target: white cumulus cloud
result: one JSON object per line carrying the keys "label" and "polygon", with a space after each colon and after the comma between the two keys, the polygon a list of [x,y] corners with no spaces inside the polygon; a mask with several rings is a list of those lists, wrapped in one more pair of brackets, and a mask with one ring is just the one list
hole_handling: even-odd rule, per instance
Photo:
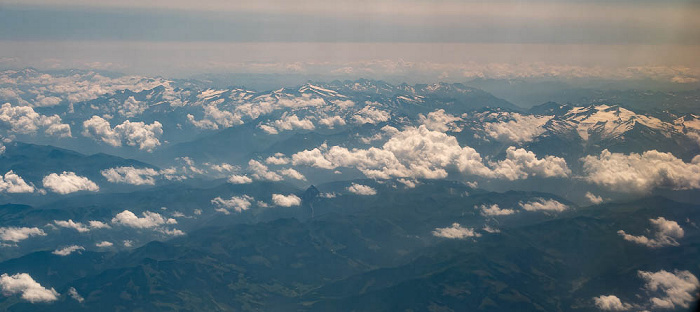
{"label": "white cumulus cloud", "polygon": [[11,170],[4,174],[4,176],[0,175],[0,192],[13,193],[31,193],[35,191],[34,186],[27,183],[18,175]]}
{"label": "white cumulus cloud", "polygon": [[46,233],[42,230],[36,227],[28,228],[30,227],[0,227],[0,240],[6,241],[17,242],[24,240],[32,236],[46,236]]}
{"label": "white cumulus cloud", "polygon": [[66,221],[62,220],[54,220],[54,224],[60,227],[74,229],[80,233],[84,233],[88,232],[93,229],[99,229],[110,228],[109,225],[100,221],[92,220],[88,222],[88,226],[80,222],[76,222],[71,219]]}
{"label": "white cumulus cloud", "polygon": [[448,177],[447,169],[452,169],[467,173],[483,175],[490,175],[491,171],[485,166],[479,153],[469,147],[462,148],[454,137],[449,136],[442,132],[432,131],[422,125],[417,128],[409,127],[402,131],[398,131],[393,128],[384,130],[393,133],[392,137],[380,148],[374,147],[367,149],[348,149],[344,147],[336,146],[329,148],[322,147],[297,153],[292,155],[293,165],[305,165],[328,169],[333,169],[339,167],[355,167],[368,177],[384,179],[394,177],[404,177],[438,179]]}
{"label": "white cumulus cloud", "polygon": [[585,197],[593,204],[599,204],[603,202],[604,200],[603,198],[594,194],[590,192],[586,192]]}
{"label": "white cumulus cloud", "polygon": [[647,151],[641,154],[633,153],[629,154],[613,153],[605,150],[598,156],[587,156],[583,158],[583,170],[586,174],[585,178],[590,182],[618,191],[644,193],[658,187],[668,188],[676,190],[700,188],[700,155],[693,158],[689,164],[669,153],[665,153],[654,150]]}
{"label": "white cumulus cloud", "polygon": [[388,121],[391,118],[389,113],[385,111],[380,110],[374,107],[367,105],[356,113],[356,114],[352,116],[353,121],[358,124],[375,124]]}
{"label": "white cumulus cloud", "polygon": [[516,211],[512,209],[504,209],[500,208],[498,204],[493,204],[491,205],[482,205],[478,207],[474,207],[482,211],[479,213],[483,216],[497,216],[510,215],[516,213]]}
{"label": "white cumulus cloud", "polygon": [[273,165],[284,165],[288,164],[291,160],[283,154],[282,153],[278,153],[273,156],[266,158],[265,163]]}
{"label": "white cumulus cloud", "polygon": [[262,129],[269,134],[276,134],[282,131],[289,131],[299,129],[307,130],[311,130],[316,129],[312,121],[308,119],[301,119],[296,115],[289,115],[285,114],[278,120],[276,120],[272,123],[265,125],[261,125],[261,129]]}
{"label": "white cumulus cloud", "polygon": [[567,166],[566,161],[562,158],[547,155],[543,158],[537,158],[533,152],[520,148],[511,147],[506,150],[507,158],[491,165],[495,167],[494,172],[496,176],[510,180],[524,179],[530,176],[549,177],[567,177],[571,174],[571,170]]}
{"label": "white cumulus cloud", "polygon": [[479,237],[482,235],[473,230],[475,229],[462,227],[459,223],[453,223],[451,227],[441,228],[437,228],[432,232],[433,236],[454,239],[463,239],[471,237]]}
{"label": "white cumulus cloud", "polygon": [[537,200],[523,203],[523,202],[519,203],[521,208],[527,211],[561,212],[569,208],[568,206],[557,201],[552,199],[539,199]]}
{"label": "white cumulus cloud", "polygon": [[228,182],[234,184],[245,184],[254,182],[252,180],[252,179],[245,175],[231,175],[233,176],[229,177]]}
{"label": "white cumulus cloud", "polygon": [[446,113],[444,109],[440,109],[429,113],[425,116],[419,113],[419,122],[424,125],[430,130],[434,131],[445,132],[449,131],[456,132],[460,132],[462,129],[455,123],[463,120],[462,118]]}
{"label": "white cumulus cloud", "polygon": [[108,241],[101,241],[103,242],[96,243],[95,246],[97,247],[104,248],[113,246],[113,243]]}
{"label": "white cumulus cloud", "polygon": [[224,199],[220,197],[217,197],[211,200],[211,203],[217,207],[216,211],[222,212],[228,215],[230,210],[233,210],[237,212],[241,212],[250,208],[254,199],[253,197],[246,195],[241,196],[234,196],[229,199]]}
{"label": "white cumulus cloud", "polygon": [[663,309],[688,308],[690,303],[694,301],[697,295],[697,291],[700,284],[697,277],[688,271],[678,271],[670,272],[663,270],[656,272],[637,271],[639,276],[645,281],[645,289],[651,293],[652,297],[649,301],[654,309]]}
{"label": "white cumulus cloud", "polygon": [[283,177],[279,174],[275,172],[269,170],[267,166],[258,161],[251,159],[248,164],[249,168],[252,177],[258,180],[278,181],[282,181]]}
{"label": "white cumulus cloud", "polygon": [[132,212],[128,210],[124,210],[116,215],[111,221],[112,223],[129,227],[143,229],[148,228],[152,228],[164,225],[167,221],[164,217],[157,213],[146,211],[142,213],[142,217],[138,217],[137,215]]}
{"label": "white cumulus cloud", "polygon": [[517,113],[506,113],[509,120],[494,122],[488,122],[483,124],[484,130],[486,135],[498,141],[512,143],[530,142],[546,131],[543,126],[553,117],[549,116],[524,115]]}
{"label": "white cumulus cloud", "polygon": [[81,233],[89,232],[90,231],[89,227],[88,227],[83,224],[79,222],[75,222],[71,219],[70,219],[66,221],[62,220],[54,220],[55,225],[65,228],[71,228]]}
{"label": "white cumulus cloud", "polygon": [[654,228],[654,236],[650,238],[642,235],[638,236],[631,235],[622,230],[618,231],[618,234],[622,236],[626,240],[654,248],[668,246],[677,246],[678,244],[677,239],[684,237],[684,231],[676,221],[668,220],[662,217],[657,217],[659,218],[649,220]]}
{"label": "white cumulus cloud", "polygon": [[301,203],[301,198],[293,194],[287,195],[277,194],[273,194],[272,197],[273,204],[284,207],[299,206]]}
{"label": "white cumulus cloud", "polygon": [[367,149],[349,148],[338,146],[329,147],[325,144],[311,150],[304,150],[292,155],[292,164],[309,166],[327,169],[334,169],[338,167],[354,167],[368,177],[384,179],[393,178],[415,178],[442,179],[448,177],[448,171],[452,171],[492,178],[499,178],[513,180],[526,178],[530,176],[547,177],[567,177],[571,173],[564,159],[552,156],[537,158],[534,153],[513,147],[508,149],[506,159],[490,163],[491,168],[486,166],[480,154],[472,148],[460,146],[455,137],[436,131],[429,130],[424,124],[418,127],[406,127],[402,132],[392,127],[383,127],[383,131],[392,136],[380,147],[371,147]]}
{"label": "white cumulus cloud", "polygon": [[122,146],[123,143],[130,146],[137,146],[141,150],[152,152],[155,148],[161,144],[159,137],[163,134],[161,122],[155,121],[151,124],[146,124],[143,122],[132,122],[128,120],[112,128],[107,120],[99,116],[95,116],[83,122],[83,136],[90,137],[116,147]]}
{"label": "white cumulus cloud", "polygon": [[4,296],[10,296],[19,294],[21,299],[34,303],[43,302],[52,302],[58,300],[59,295],[53,288],[47,289],[34,280],[28,273],[20,273],[13,275],[4,274],[0,275],[0,287]]}
{"label": "white cumulus cloud", "polygon": [[353,183],[349,187],[345,188],[350,192],[359,195],[376,195],[377,191],[373,188],[369,186]]}
{"label": "white cumulus cloud", "polygon": [[63,248],[54,250],[52,254],[60,256],[67,256],[74,252],[78,252],[84,250],[85,250],[85,248],[81,246],[76,245],[72,245]]}
{"label": "white cumulus cloud", "polygon": [[135,185],[155,185],[155,177],[160,176],[159,172],[151,168],[135,168],[132,166],[127,167],[120,167],[105,169],[100,172],[109,182],[116,183],[123,183]]}
{"label": "white cumulus cloud", "polygon": [[336,127],[337,126],[342,126],[346,125],[346,122],[342,117],[338,116],[331,116],[329,117],[321,118],[318,123],[328,128],[332,129]]}
{"label": "white cumulus cloud", "polygon": [[99,191],[99,187],[93,182],[86,177],[78,176],[73,172],[68,172],[64,171],[62,174],[52,173],[44,177],[42,182],[44,187],[56,193],[63,194],[67,194],[80,191],[90,191],[94,192]]}
{"label": "white cumulus cloud", "polygon": [[63,124],[61,118],[57,115],[49,116],[45,116],[35,112],[33,108],[28,106],[13,106],[9,103],[5,103],[0,108],[0,124],[8,128],[12,133],[25,134],[35,134],[42,128],[45,134],[60,137],[71,137],[71,130],[69,125]]}
{"label": "white cumulus cloud", "polygon": [[84,299],[77,291],[74,287],[70,287],[68,291],[68,295],[72,298],[80,303],[81,303],[85,300]]}
{"label": "white cumulus cloud", "polygon": [[624,303],[616,296],[612,295],[601,295],[593,298],[595,304],[598,309],[605,311],[624,311],[629,309],[632,307],[630,304]]}
{"label": "white cumulus cloud", "polygon": [[285,168],[287,169],[282,169],[277,172],[283,176],[293,179],[305,181],[306,177],[302,174],[300,173],[296,170],[292,168]]}

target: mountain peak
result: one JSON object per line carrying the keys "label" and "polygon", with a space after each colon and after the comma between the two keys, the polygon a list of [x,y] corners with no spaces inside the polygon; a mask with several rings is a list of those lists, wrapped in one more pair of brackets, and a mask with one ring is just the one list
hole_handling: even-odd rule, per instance
{"label": "mountain peak", "polygon": [[307,201],[312,200],[320,195],[320,191],[313,185],[310,186],[310,187],[305,190],[305,191],[302,195],[302,199],[303,201]]}

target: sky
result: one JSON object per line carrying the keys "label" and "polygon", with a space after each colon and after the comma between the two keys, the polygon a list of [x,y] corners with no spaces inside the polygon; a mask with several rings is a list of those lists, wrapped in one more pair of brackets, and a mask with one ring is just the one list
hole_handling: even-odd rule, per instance
{"label": "sky", "polygon": [[379,0],[296,1],[282,0],[238,1],[211,0],[195,1],[171,0],[140,1],[134,0],[0,0],[0,68],[34,67],[41,69],[99,69],[138,74],[182,77],[205,73],[295,74],[373,78],[415,76],[433,79],[552,77],[584,77],[614,79],[654,79],[679,83],[697,83],[700,76],[700,25],[700,0],[539,0],[535,1],[497,0],[484,1],[474,0]]}

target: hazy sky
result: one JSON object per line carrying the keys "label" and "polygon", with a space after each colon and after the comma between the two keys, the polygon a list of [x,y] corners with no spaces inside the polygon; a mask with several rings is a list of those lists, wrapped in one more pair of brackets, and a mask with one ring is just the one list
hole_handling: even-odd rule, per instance
{"label": "hazy sky", "polygon": [[446,78],[475,77],[580,76],[622,78],[650,78],[683,82],[698,81],[700,65],[700,0],[607,0],[595,1],[571,0],[525,1],[492,0],[488,1],[369,1],[357,0],[319,1],[264,0],[260,1],[108,0],[0,0],[0,67],[75,68],[100,68],[132,73],[172,75],[180,76],[206,72],[231,72],[329,74],[375,77],[416,74]]}

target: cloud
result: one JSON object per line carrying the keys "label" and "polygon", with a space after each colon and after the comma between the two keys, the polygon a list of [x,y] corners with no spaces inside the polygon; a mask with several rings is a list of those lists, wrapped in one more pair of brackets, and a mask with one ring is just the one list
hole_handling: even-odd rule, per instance
{"label": "cloud", "polygon": [[562,158],[547,155],[543,158],[537,158],[533,152],[520,148],[511,147],[506,150],[506,159],[497,162],[493,164],[494,172],[497,177],[504,178],[510,180],[524,179],[530,176],[549,177],[567,177],[571,174],[571,170],[567,166],[566,161]]}
{"label": "cloud", "polygon": [[69,125],[62,123],[61,118],[57,115],[49,116],[45,116],[35,112],[33,108],[28,106],[13,106],[9,103],[5,103],[0,108],[0,125],[6,125],[12,133],[27,134],[36,134],[40,129],[44,129],[44,133],[51,136],[64,137],[71,137],[71,130]]}
{"label": "cloud", "polygon": [[318,123],[330,129],[336,128],[334,127],[336,126],[342,126],[346,125],[346,122],[342,117],[338,116],[333,116],[329,117],[321,118]]}
{"label": "cloud", "polygon": [[262,129],[269,134],[277,134],[282,131],[289,131],[297,129],[309,130],[313,130],[315,127],[312,121],[308,119],[301,119],[296,115],[287,115],[286,113],[282,115],[281,119],[275,121],[271,124],[261,125],[261,129]]}
{"label": "cloud", "polygon": [[350,187],[345,188],[350,192],[359,195],[376,195],[377,191],[373,188],[368,186],[354,183],[352,183]]}
{"label": "cloud", "polygon": [[273,165],[284,165],[288,164],[291,160],[283,154],[282,153],[278,153],[273,156],[266,158],[265,163]]}
{"label": "cloud", "polygon": [[218,129],[219,125],[216,123],[208,119],[196,120],[194,115],[190,114],[187,114],[187,117],[190,122],[191,123],[196,127],[201,129],[214,130]]}
{"label": "cloud", "polygon": [[296,170],[292,168],[288,168],[286,169],[282,169],[277,172],[283,176],[293,179],[305,181],[306,177],[302,174],[300,173]]}
{"label": "cloud", "polygon": [[154,212],[146,211],[142,213],[142,217],[139,217],[132,212],[128,210],[124,210],[116,215],[111,221],[114,224],[116,224],[139,229],[154,228],[166,224],[167,220],[159,214]]}
{"label": "cloud", "polygon": [[168,236],[178,236],[185,235],[185,232],[182,231],[178,229],[170,229],[164,228],[160,228],[156,230]]}
{"label": "cloud", "polygon": [[356,113],[351,117],[355,123],[360,124],[375,124],[388,121],[391,118],[389,112],[383,111],[371,106],[367,105]]}
{"label": "cloud", "polygon": [[0,227],[0,240],[6,241],[17,242],[24,240],[32,236],[46,236],[46,233],[42,230],[36,227],[29,228],[27,227]]}
{"label": "cloud", "polygon": [[474,206],[480,210],[481,210],[480,214],[483,216],[497,216],[510,215],[516,213],[516,211],[512,209],[501,209],[497,204],[493,204],[489,206],[485,205],[482,205],[478,207]]}
{"label": "cloud", "polygon": [[92,229],[98,229],[111,228],[108,224],[98,221],[93,220],[88,222],[88,226],[80,222],[75,222],[71,219],[70,219],[66,221],[60,220],[54,220],[54,224],[59,227],[75,229],[77,231],[81,233],[85,233],[90,231]]}
{"label": "cloud", "polygon": [[448,113],[445,113],[445,109],[440,109],[433,112],[429,113],[425,116],[419,113],[419,123],[426,126],[426,128],[433,131],[444,132],[450,131],[455,132],[460,132],[462,129],[455,123],[464,119],[454,116]]}
{"label": "cloud", "polygon": [[65,171],[61,174],[52,173],[44,177],[42,182],[44,187],[47,188],[56,193],[63,194],[67,194],[80,191],[90,191],[95,192],[99,191],[99,186],[85,177],[78,176],[73,172],[67,172]]}
{"label": "cloud", "polygon": [[466,228],[462,227],[459,223],[453,223],[451,227],[441,228],[437,228],[432,232],[434,236],[452,239],[463,239],[471,237],[480,237],[481,234],[476,232],[471,228]]}
{"label": "cloud", "polygon": [[135,168],[132,166],[127,167],[120,167],[105,169],[100,172],[109,182],[116,183],[125,183],[135,185],[155,185],[155,177],[160,176],[159,172],[151,168]]}
{"label": "cloud", "polygon": [[659,218],[649,220],[655,229],[654,237],[650,238],[641,235],[637,236],[630,235],[621,229],[618,233],[626,240],[647,246],[652,248],[668,246],[677,246],[680,244],[675,240],[682,238],[684,235],[684,230],[675,221],[667,220],[662,217],[657,217]]}
{"label": "cloud", "polygon": [[632,306],[626,303],[622,303],[620,299],[616,296],[612,295],[601,295],[601,296],[593,298],[595,304],[598,309],[606,311],[624,311],[630,309]]}
{"label": "cloud", "polygon": [[645,288],[653,297],[649,300],[653,308],[662,309],[688,308],[691,302],[695,300],[698,288],[700,284],[695,276],[688,271],[679,271],[677,270],[672,273],[664,270],[656,272],[637,271],[639,276],[645,281]]}
{"label": "cloud", "polygon": [[66,221],[60,220],[54,220],[54,222],[57,226],[67,228],[71,228],[81,233],[88,232],[91,230],[83,224],[79,222],[75,222],[71,219],[70,219]]}
{"label": "cloud", "polygon": [[[196,120],[192,114],[187,115],[188,120],[196,127],[203,129],[211,129],[213,130],[221,128],[227,128],[243,124],[241,113],[236,113],[220,109],[218,105],[222,103],[224,99],[218,99],[209,103],[203,104],[204,118],[200,120]],[[215,93],[219,93],[222,91],[206,90],[197,96],[202,100],[206,101],[211,99],[211,95]]]}
{"label": "cloud", "polygon": [[253,197],[246,195],[241,196],[234,196],[229,199],[222,199],[221,197],[217,197],[211,200],[211,203],[217,206],[216,211],[222,212],[229,215],[229,210],[233,210],[239,213],[250,208],[254,199]]}
{"label": "cloud", "polygon": [[243,184],[252,183],[252,179],[248,177],[245,175],[231,175],[233,176],[229,177],[228,182],[234,184]]}
{"label": "cloud", "polygon": [[417,181],[413,180],[406,179],[400,178],[401,179],[397,179],[397,182],[404,184],[405,187],[411,189],[416,187],[418,183]]}
{"label": "cloud", "polygon": [[74,252],[78,252],[85,249],[84,247],[76,245],[71,245],[73,246],[68,246],[61,249],[57,249],[52,252],[52,254],[60,256],[67,256]]}
{"label": "cloud", "polygon": [[122,142],[130,146],[138,146],[140,150],[144,150],[151,153],[155,148],[161,144],[158,137],[163,134],[161,122],[155,121],[149,125],[142,122],[132,122],[128,120],[112,128],[107,120],[98,116],[95,116],[83,122],[83,130],[82,134],[87,137],[91,137],[115,147],[122,146]]}
{"label": "cloud", "polygon": [[72,298],[80,303],[81,303],[85,300],[84,299],[77,291],[74,287],[70,287],[68,291],[68,295]]}
{"label": "cloud", "polygon": [[392,136],[380,147],[371,147],[367,149],[350,149],[338,146],[328,148],[325,144],[317,148],[301,151],[292,155],[292,164],[309,166],[327,169],[334,169],[338,167],[354,167],[370,178],[386,179],[395,177],[405,178],[445,179],[448,175],[448,170],[491,178],[501,178],[510,180],[523,179],[530,176],[551,177],[567,177],[570,171],[564,159],[552,156],[537,158],[534,153],[513,147],[508,149],[506,159],[496,162],[490,162],[491,169],[485,165],[479,153],[471,147],[461,147],[455,137],[436,131],[431,131],[424,124],[418,127],[406,127],[402,132],[392,127],[383,127],[383,131]]}
{"label": "cloud", "polygon": [[[162,177],[168,180],[173,180],[180,181],[200,175],[204,175],[206,173],[204,169],[199,168],[196,164],[195,161],[188,157],[177,157],[176,159],[181,165],[174,166],[163,169],[159,171]],[[224,169],[222,166],[220,169]]]}
{"label": "cloud", "polygon": [[272,197],[273,204],[284,207],[299,206],[301,203],[301,198],[293,194],[287,195],[286,196],[281,194],[273,194]]}
{"label": "cloud", "polygon": [[92,137],[100,140],[112,146],[116,147],[121,146],[122,142],[121,135],[112,129],[108,121],[101,117],[97,116],[93,116],[92,118],[84,121],[83,124],[84,132],[83,130],[83,135],[88,137]]}
{"label": "cloud", "polygon": [[21,177],[14,173],[14,171],[10,170],[4,176],[0,175],[0,192],[13,193],[31,193],[35,191],[34,186],[29,184],[24,181]]}
{"label": "cloud", "polygon": [[271,113],[277,110],[284,109],[290,110],[312,107],[318,107],[326,105],[326,101],[321,98],[315,98],[310,94],[306,93],[299,96],[295,96],[281,92],[274,92],[274,94],[256,97],[253,99],[241,101],[243,103],[236,106],[233,113],[244,116],[247,116],[252,119],[256,119],[262,115]]}
{"label": "cloud", "polygon": [[351,100],[334,100],[330,102],[342,109],[346,109],[354,106],[355,104],[356,103]]}
{"label": "cloud", "polygon": [[392,137],[380,148],[372,147],[368,149],[348,149],[343,147],[335,146],[328,149],[323,147],[304,151],[292,155],[292,164],[313,166],[326,169],[333,169],[339,167],[355,167],[368,177],[384,179],[394,177],[402,177],[438,179],[447,177],[447,169],[453,169],[462,172],[490,176],[491,172],[483,163],[479,153],[469,147],[460,147],[456,139],[441,132],[428,130],[424,125],[417,127],[408,127],[402,131],[398,131],[394,128],[384,130],[393,133]]}
{"label": "cloud", "polygon": [[96,243],[95,246],[101,248],[105,248],[113,246],[113,243],[112,243],[108,241],[101,241],[103,242]]}
{"label": "cloud", "polygon": [[492,227],[488,225],[483,225],[485,226],[481,229],[484,231],[491,234],[496,234],[501,232],[500,229]]}
{"label": "cloud", "polygon": [[[27,103],[36,106],[51,106],[59,104],[64,100],[74,103],[96,99],[102,95],[113,93],[120,90],[128,90],[138,93],[144,90],[149,90],[159,86],[163,86],[163,93],[171,96],[175,93],[169,81],[161,78],[143,77],[134,76],[106,77],[92,71],[86,72],[77,72],[73,71],[63,74],[51,74],[34,72],[24,75],[16,75],[17,71],[3,71],[0,77],[3,82],[18,86],[21,90],[31,88],[32,92],[26,92]],[[171,101],[176,102],[176,98],[170,98]],[[35,98],[30,97],[36,94]]]}
{"label": "cloud", "polygon": [[127,117],[134,117],[143,113],[148,107],[147,103],[136,100],[133,96],[129,96],[119,107],[117,112],[121,115]]}
{"label": "cloud", "polygon": [[537,200],[525,203],[521,202],[519,204],[521,208],[527,211],[533,212],[533,211],[556,212],[561,212],[569,208],[568,206],[561,203],[555,200],[551,199],[543,199],[541,198]]}
{"label": "cloud", "polygon": [[213,170],[217,172],[232,172],[238,169],[239,168],[235,166],[227,163],[216,164],[212,164],[206,163],[204,164],[207,165]]}
{"label": "cloud", "polygon": [[122,139],[125,140],[127,145],[132,146],[138,146],[140,150],[144,150],[151,153],[155,148],[161,144],[158,138],[163,132],[161,123],[155,120],[152,124],[148,125],[143,122],[131,122],[127,120],[122,123],[122,124],[115,126],[113,131],[119,134]]}
{"label": "cloud", "polygon": [[7,274],[0,275],[0,287],[2,290],[3,295],[8,296],[19,294],[21,299],[34,303],[43,302],[52,302],[58,300],[59,295],[53,288],[49,289],[42,286],[37,282],[27,273],[20,273],[10,276]]}
{"label": "cloud", "polygon": [[587,192],[585,195],[585,196],[592,204],[596,204],[596,205],[601,203],[605,200],[601,197],[596,195],[591,193],[592,192]]}
{"label": "cloud", "polygon": [[[334,169],[338,166],[329,160],[328,160],[319,147],[311,150],[306,150],[296,153],[292,157],[292,163],[295,165],[303,165],[316,167],[326,169]],[[325,149],[325,145],[321,147],[321,148]]]}
{"label": "cloud", "polygon": [[598,156],[587,156],[582,158],[583,170],[586,174],[585,179],[590,182],[616,191],[627,192],[646,193],[657,187],[679,190],[700,188],[700,156],[694,157],[689,164],[669,153],[665,153],[654,150],[647,151],[641,154],[632,153],[628,155],[620,153],[613,153],[605,150]]}
{"label": "cloud", "polygon": [[93,229],[100,229],[111,228],[109,225],[103,222],[99,221],[92,220],[88,222],[90,228]]}
{"label": "cloud", "polygon": [[282,176],[272,171],[269,171],[268,167],[258,161],[252,159],[248,163],[250,172],[252,177],[258,180],[279,181],[283,180]]}
{"label": "cloud", "polygon": [[318,195],[322,198],[330,199],[333,198],[337,197],[337,194],[333,192],[329,193],[321,193]]}
{"label": "cloud", "polygon": [[484,117],[491,118],[505,119],[505,120],[494,122],[487,122],[483,123],[484,132],[488,136],[500,142],[517,143],[530,142],[540,135],[545,132],[544,126],[553,116],[546,116],[524,115],[517,113],[491,113]]}

